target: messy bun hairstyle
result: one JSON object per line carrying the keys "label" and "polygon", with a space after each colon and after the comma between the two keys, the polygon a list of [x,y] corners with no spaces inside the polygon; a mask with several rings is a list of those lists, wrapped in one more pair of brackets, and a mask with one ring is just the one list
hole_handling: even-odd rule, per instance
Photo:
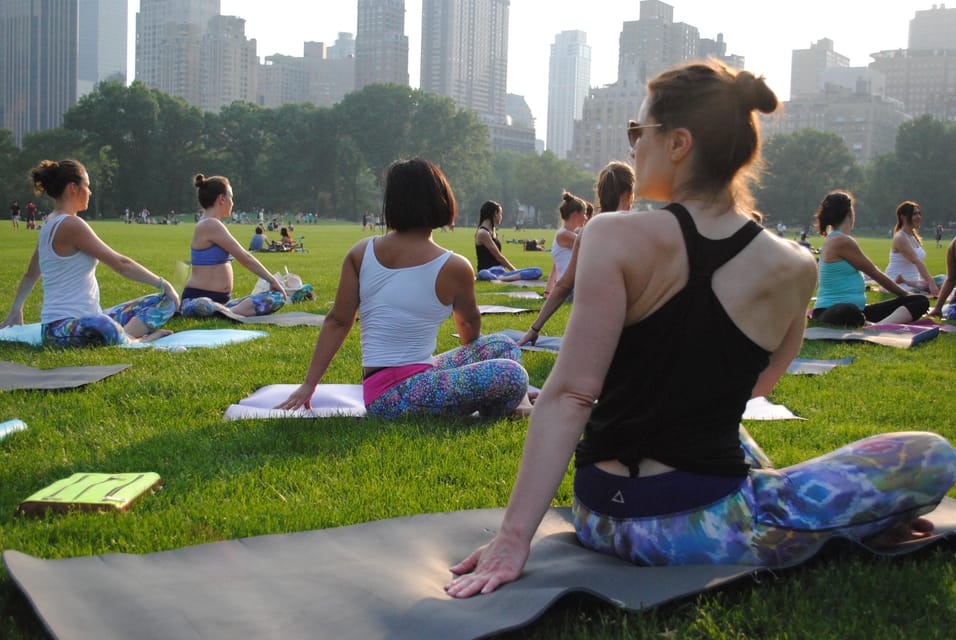
{"label": "messy bun hairstyle", "polygon": [[586,203],[580,198],[565,190],[562,194],[562,202],[559,208],[559,212],[562,220],[568,220],[572,214],[579,211],[585,214],[586,210]]}
{"label": "messy bun hairstyle", "polygon": [[748,185],[758,177],[760,165],[760,143],[759,126],[755,111],[769,114],[777,110],[778,100],[763,78],[754,76],[751,72],[736,70],[716,60],[687,63],[661,73],[648,83],[648,112],[663,130],[687,128],[694,139],[695,163],[693,174],[687,187],[697,195],[711,194],[729,186],[736,205],[752,210],[754,202]]}
{"label": "messy bun hairstyle", "polygon": [[828,228],[834,228],[840,226],[849,214],[854,204],[854,197],[849,191],[839,190],[835,190],[830,192],[823,200],[816,211],[815,216],[820,236],[826,236]]}
{"label": "messy bun hairstyle", "polygon": [[36,195],[46,194],[55,199],[60,198],[69,183],[82,184],[82,174],[87,173],[83,164],[76,160],[68,159],[59,162],[48,160],[42,160],[31,172],[31,177]]}
{"label": "messy bun hairstyle", "polygon": [[214,205],[219,196],[228,194],[229,182],[227,178],[220,176],[214,176],[207,178],[201,173],[197,173],[194,178],[194,185],[197,190],[197,198],[199,203],[202,208],[207,209]]}

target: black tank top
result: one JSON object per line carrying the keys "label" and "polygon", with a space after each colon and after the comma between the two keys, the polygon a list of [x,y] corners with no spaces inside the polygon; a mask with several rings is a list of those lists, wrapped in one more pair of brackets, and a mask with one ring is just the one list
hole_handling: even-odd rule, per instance
{"label": "black tank top", "polygon": [[764,229],[752,220],[728,238],[713,241],[700,235],[687,209],[673,202],[665,208],[674,214],[680,224],[689,262],[688,284],[649,317],[623,329],[600,396],[576,452],[575,465],[579,467],[610,459],[618,459],[638,475],[637,460],[649,457],[684,471],[716,475],[744,476],[749,468],[739,444],[738,425],[758,376],[769,363],[769,352],[752,342],[731,320],[713,291],[711,281],[714,272],[740,252]]}
{"label": "black tank top", "polygon": [[[476,244],[477,264],[477,270],[487,269],[499,265],[499,263],[488,249],[483,244]],[[492,240],[500,252],[501,246],[500,240],[496,236],[492,236]]]}

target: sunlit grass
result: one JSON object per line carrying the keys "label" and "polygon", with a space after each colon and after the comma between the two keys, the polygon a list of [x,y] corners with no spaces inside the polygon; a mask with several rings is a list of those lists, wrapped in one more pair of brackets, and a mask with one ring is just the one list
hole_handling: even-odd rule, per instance
{"label": "sunlit grass", "polygon": [[[315,328],[264,327],[269,338],[225,348],[172,353],[110,348],[48,351],[0,343],[0,359],[43,368],[71,365],[131,363],[131,369],[82,389],[58,392],[18,391],[0,393],[0,420],[22,418],[30,429],[0,442],[0,547],[47,558],[118,552],[145,553],[230,538],[330,527],[417,513],[504,506],[516,471],[527,424],[525,420],[280,420],[223,422],[226,407],[265,384],[300,382],[316,339]],[[645,613],[627,615],[584,599],[561,606],[521,635],[543,638],[890,638],[908,634],[946,638],[956,622],[952,553],[949,549],[902,560],[830,557],[805,567]],[[750,423],[747,427],[778,465],[794,464],[871,433],[905,429],[932,429],[956,440],[956,338],[948,335],[908,351],[863,344],[807,343],[801,355],[818,358],[855,357],[854,363],[823,376],[786,376],[771,397],[809,421]],[[29,519],[14,516],[18,502],[41,487],[77,471],[142,471],[158,472],[166,487],[121,516],[85,514]],[[331,306],[344,252],[367,232],[347,223],[297,226],[295,235],[304,235],[308,253],[258,255],[271,271],[288,267],[315,286],[316,299],[296,308],[324,314]],[[94,228],[109,244],[169,278],[177,261],[187,258],[192,225],[144,226],[101,221]],[[5,314],[19,278],[34,247],[37,234],[22,229],[0,235],[5,267],[0,274],[0,313]],[[43,638],[41,627],[4,572],[0,574],[0,638]],[[357,331],[350,335],[326,376],[327,382],[358,383],[361,364]],[[506,255],[518,266],[548,266],[548,254],[527,252],[506,240],[544,236],[550,246],[554,231],[502,231]],[[99,274],[104,306],[142,295],[146,289],[101,267]],[[434,234],[438,242],[473,259],[473,228]],[[484,317],[483,332],[507,328],[526,329],[534,315]],[[554,356],[534,353],[524,357],[533,384],[543,384]],[[540,308],[541,301],[513,300],[489,295],[500,287],[478,282],[479,302]],[[860,243],[877,264],[885,264],[889,240],[877,237]],[[175,319],[170,328],[233,327],[225,320],[201,322]],[[549,322],[546,333],[560,335],[569,315],[566,305]],[[236,266],[236,292],[250,291],[256,277]],[[27,322],[38,322],[41,292],[36,290],[25,308]],[[456,346],[450,321],[439,332],[439,350]],[[941,273],[943,250],[929,246],[931,271]],[[554,504],[570,503],[570,474],[560,489]],[[253,226],[231,227],[240,242],[247,243]]]}

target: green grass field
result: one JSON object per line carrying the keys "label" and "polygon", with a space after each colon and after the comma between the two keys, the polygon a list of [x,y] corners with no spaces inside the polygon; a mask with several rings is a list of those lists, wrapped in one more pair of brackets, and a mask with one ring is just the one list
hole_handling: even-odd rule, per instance
{"label": "green grass field", "polygon": [[[224,409],[264,384],[301,382],[315,341],[316,329],[267,327],[268,338],[226,348],[175,353],[111,348],[49,351],[0,342],[0,359],[37,367],[129,363],[132,368],[84,389],[56,392],[12,391],[0,393],[0,420],[22,418],[30,428],[0,442],[0,550],[13,549],[44,558],[111,553],[146,553],[225,539],[338,526],[410,514],[504,506],[518,466],[527,420],[490,421],[421,419],[392,422],[344,419],[222,422]],[[640,614],[625,614],[581,597],[565,601],[515,638],[945,638],[956,628],[956,566],[951,549],[941,548],[893,561],[859,555],[828,555],[797,569],[762,575],[760,579]],[[808,421],[749,423],[748,428],[778,467],[796,463],[870,434],[899,430],[935,430],[956,441],[956,336],[946,335],[908,351],[864,344],[806,343],[801,356],[817,358],[855,357],[854,363],[823,376],[784,376],[771,397]],[[165,479],[165,488],[122,515],[75,514],[31,519],[14,516],[18,503],[39,488],[78,471],[155,471]],[[317,297],[295,308],[324,314],[332,303],[344,252],[365,233],[354,223],[298,226],[294,235],[304,235],[308,253],[259,255],[271,271],[286,267],[314,285]],[[106,242],[170,279],[176,262],[186,258],[192,225],[144,226],[100,221],[93,226]],[[0,275],[0,314],[5,315],[37,237],[22,227],[0,235],[4,267]],[[0,638],[37,638],[45,635],[27,603],[0,568]],[[360,381],[359,332],[353,331],[323,381],[352,383]],[[141,295],[147,290],[101,267],[98,273],[104,307]],[[440,243],[472,259],[472,228],[434,234]],[[550,354],[529,353],[524,358],[533,384],[542,385],[554,361]],[[549,267],[549,254],[524,252],[519,244],[503,245],[515,265]],[[528,327],[534,315],[485,317],[482,331]],[[868,238],[860,243],[877,264],[886,265],[889,240]],[[226,320],[190,321],[176,318],[169,328],[234,327]],[[502,230],[503,239],[545,237],[550,247],[553,230]],[[478,282],[480,303],[515,304],[515,300],[487,295],[499,287]],[[570,309],[566,304],[547,325],[546,334],[561,335]],[[933,273],[943,272],[943,250],[928,241],[928,263]],[[42,293],[35,290],[25,309],[26,322],[38,322]],[[236,292],[249,292],[256,278],[237,266]],[[439,350],[456,347],[451,320],[439,334]],[[570,473],[557,494],[555,505],[571,503]],[[248,243],[252,225],[231,227],[241,243]],[[539,309],[541,302],[521,301],[521,305]]]}

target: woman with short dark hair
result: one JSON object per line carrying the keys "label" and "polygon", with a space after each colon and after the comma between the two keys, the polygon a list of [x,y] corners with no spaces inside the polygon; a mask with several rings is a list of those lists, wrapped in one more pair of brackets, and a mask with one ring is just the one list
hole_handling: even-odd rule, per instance
{"label": "woman with short dark hair", "polygon": [[[309,408],[311,396],[353,325],[357,312],[361,317],[361,332],[364,398],[369,415],[391,419],[405,414],[468,415],[477,411],[483,415],[496,416],[511,414],[526,396],[528,380],[516,343],[501,335],[480,336],[480,315],[474,291],[474,272],[468,260],[439,246],[433,239],[433,230],[453,224],[458,212],[451,186],[436,165],[421,158],[393,163],[387,171],[383,209],[387,232],[384,236],[362,239],[350,249],[344,260],[335,301],[324,322],[303,384],[276,408],[285,409]],[[434,357],[439,326],[452,315],[463,346]]]}

